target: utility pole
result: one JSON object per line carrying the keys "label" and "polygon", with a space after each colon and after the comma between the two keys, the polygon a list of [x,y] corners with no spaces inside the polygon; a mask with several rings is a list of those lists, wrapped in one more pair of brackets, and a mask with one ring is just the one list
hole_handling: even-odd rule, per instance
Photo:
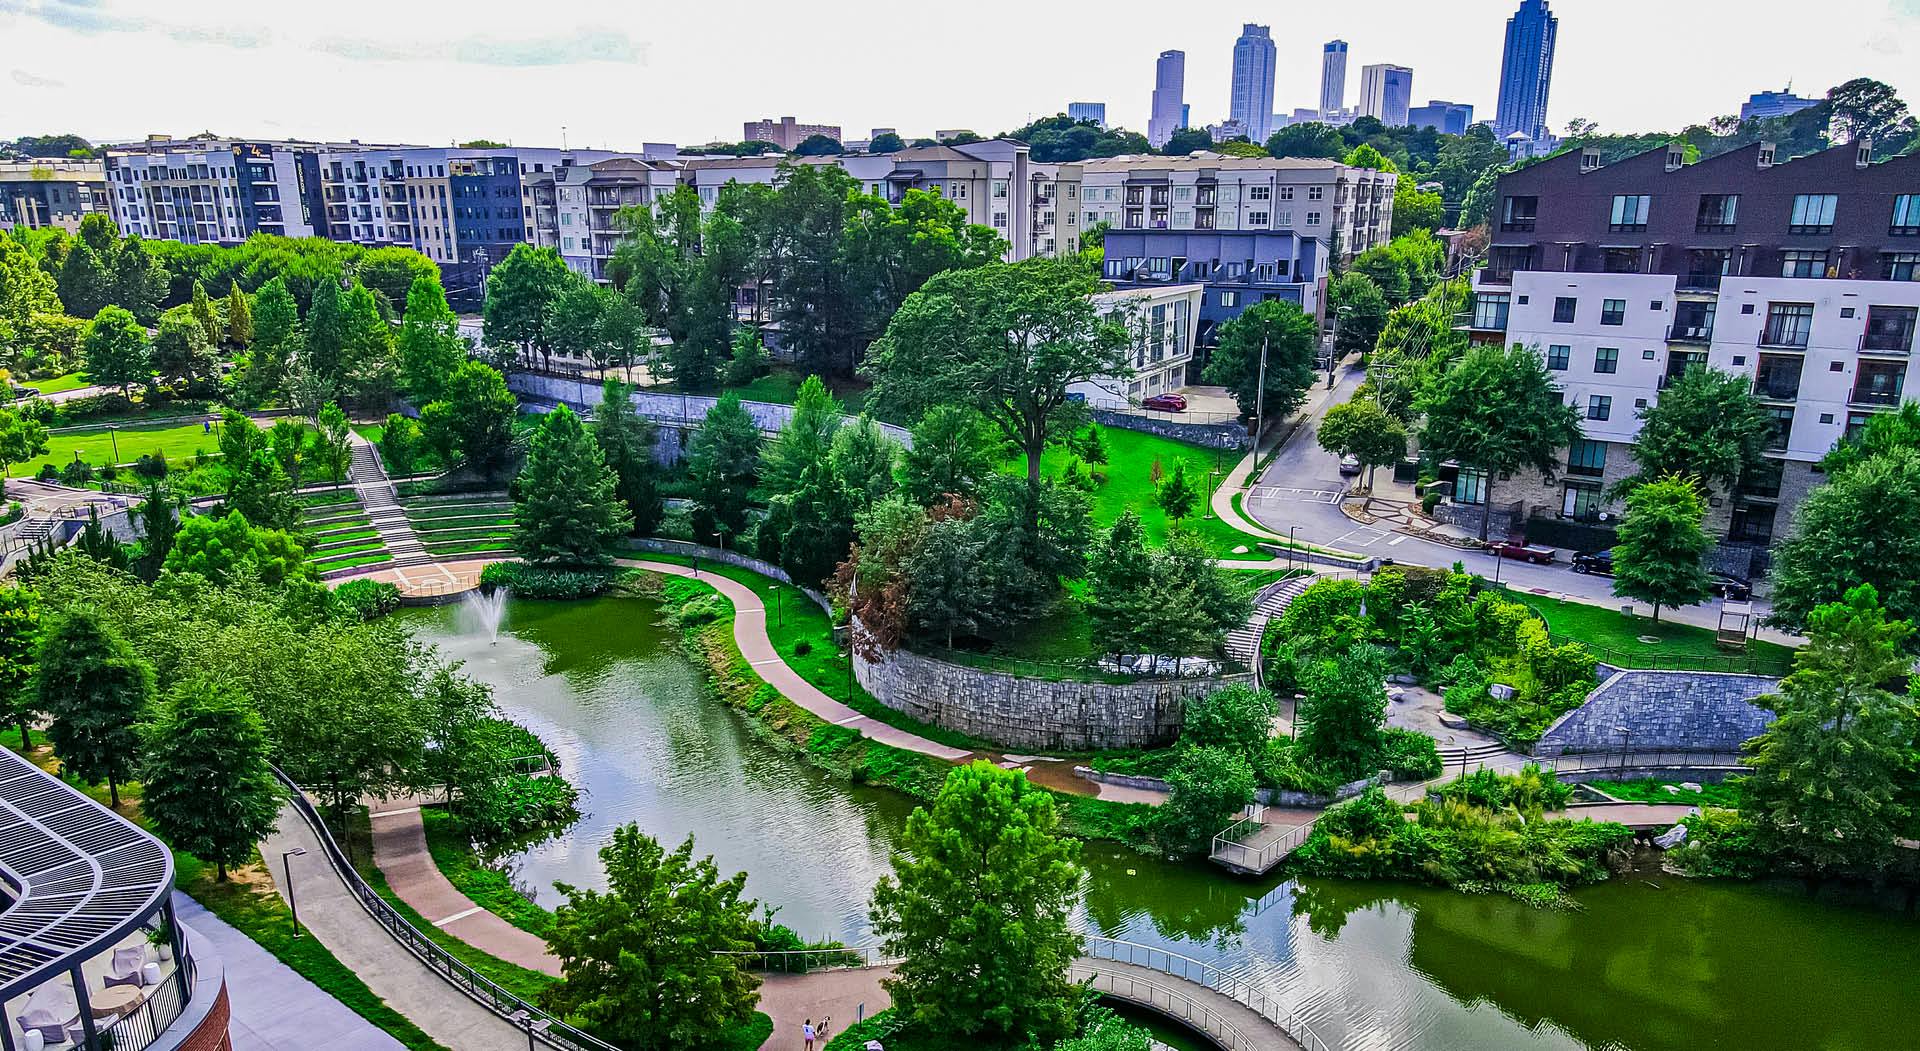
{"label": "utility pole", "polygon": [[1264,379],[1266,370],[1269,344],[1268,338],[1263,336],[1262,345],[1257,373],[1256,394],[1256,425],[1253,442],[1253,449],[1256,467],[1258,463],[1260,445],[1264,429]]}

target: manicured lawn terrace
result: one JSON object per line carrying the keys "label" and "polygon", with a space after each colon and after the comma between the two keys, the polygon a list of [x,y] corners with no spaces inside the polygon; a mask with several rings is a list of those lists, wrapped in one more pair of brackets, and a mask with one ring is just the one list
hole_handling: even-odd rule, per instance
{"label": "manicured lawn terrace", "polygon": [[161,453],[170,461],[181,461],[199,454],[218,455],[218,434],[204,430],[199,421],[181,424],[130,424],[118,426],[115,434],[102,425],[64,431],[50,435],[47,452],[36,459],[12,466],[16,474],[37,472],[42,464],[63,466],[78,457],[97,466],[112,462],[129,465],[143,455]]}
{"label": "manicured lawn terrace", "polygon": [[[1703,783],[1698,791],[1678,787],[1680,782],[1659,780],[1648,778],[1630,781],[1598,781],[1586,782],[1591,787],[1617,799],[1641,803],[1710,806],[1731,809],[1739,808],[1742,795],[1738,786],[1724,783]],[[1675,792],[1666,792],[1668,785],[1675,788]]]}
{"label": "manicured lawn terrace", "polygon": [[19,381],[20,385],[38,391],[43,394],[51,394],[74,390],[91,385],[91,381],[82,373],[75,372],[61,376],[42,379]]}
{"label": "manicured lawn terrace", "polygon": [[[1622,667],[1668,668],[1726,671],[1745,671],[1750,664],[1758,673],[1779,674],[1791,669],[1792,648],[1761,640],[1749,640],[1744,654],[1719,647],[1712,631],[1699,627],[1665,621],[1655,624],[1648,616],[1628,616],[1615,609],[1559,600],[1510,590],[1509,596],[1542,613],[1553,636],[1587,643],[1602,661]],[[1642,641],[1643,636],[1656,641]]]}
{"label": "manicured lawn terrace", "polygon": [[478,494],[474,497],[451,500],[403,499],[403,508],[421,543],[431,554],[445,556],[509,550],[511,546],[513,531],[513,505],[495,494]]}

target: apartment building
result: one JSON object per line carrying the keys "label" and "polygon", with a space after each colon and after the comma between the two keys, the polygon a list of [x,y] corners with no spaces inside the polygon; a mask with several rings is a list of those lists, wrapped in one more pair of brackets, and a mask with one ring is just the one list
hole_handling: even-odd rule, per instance
{"label": "apartment building", "polygon": [[22,161],[0,161],[0,229],[57,227],[74,233],[85,214],[109,211],[104,166],[99,160],[73,160],[48,158]]}
{"label": "apartment building", "polygon": [[1287,231],[1329,242],[1337,240],[1343,259],[1389,240],[1395,174],[1348,166],[1332,160],[1296,158],[1242,158],[1204,152],[1182,157],[1127,155],[1082,162],[1082,227],[1105,221],[1112,230]]}
{"label": "apartment building", "polygon": [[236,244],[256,232],[297,237],[325,234],[318,161],[320,150],[359,151],[360,145],[285,141],[244,141],[217,139],[178,140],[153,135],[145,143],[107,148],[104,162],[107,196],[113,217],[123,234],[193,243]]}
{"label": "apartment building", "polygon": [[1869,143],[1849,144],[1779,164],[1771,144],[1759,143],[1690,165],[1679,144],[1603,165],[1596,151],[1573,151],[1500,178],[1488,265],[1475,275],[1475,304],[1465,326],[1479,339],[1518,342],[1539,350],[1583,418],[1584,438],[1565,454],[1558,478],[1509,483],[1502,495],[1523,492],[1522,514],[1594,520],[1620,512],[1604,490],[1636,470],[1630,454],[1642,410],[1656,404],[1665,386],[1694,363],[1749,377],[1776,424],[1767,469],[1714,496],[1707,524],[1727,538],[1719,564],[1736,572],[1752,568],[1754,551],[1786,531],[1795,506],[1820,479],[1814,465],[1838,440],[1861,430],[1872,414],[1896,407],[1904,394],[1920,308],[1920,155],[1871,163]]}
{"label": "apartment building", "polygon": [[841,141],[842,127],[833,125],[797,123],[794,117],[788,116],[777,119],[767,118],[761,120],[745,122],[743,126],[743,141],[756,141],[771,142],[789,152],[813,135],[822,135],[836,141]]}
{"label": "apartment building", "polygon": [[1124,408],[1138,405],[1142,399],[1181,388],[1189,382],[1199,337],[1200,313],[1207,289],[1197,282],[1120,290],[1097,293],[1092,299],[1100,313],[1125,323],[1133,337],[1128,357],[1133,374],[1126,377],[1101,377],[1068,386],[1069,394],[1082,396],[1090,405],[1101,408]]}
{"label": "apartment building", "polygon": [[[585,164],[566,164],[542,177],[536,174],[532,189],[535,202],[535,235],[539,242],[556,248],[570,269],[599,281],[608,281],[605,268],[624,234],[615,217],[623,207],[651,207],[680,184],[682,165],[673,161],[617,157]],[[538,202],[550,195],[553,200],[552,226],[545,225],[545,212]]]}

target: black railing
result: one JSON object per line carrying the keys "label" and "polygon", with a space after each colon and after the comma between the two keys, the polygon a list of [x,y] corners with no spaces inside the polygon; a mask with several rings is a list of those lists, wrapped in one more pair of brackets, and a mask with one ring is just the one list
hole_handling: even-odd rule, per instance
{"label": "black railing", "polygon": [[1712,340],[1712,327],[1708,325],[1681,323],[1669,325],[1666,338],[1668,343],[1709,344]]}
{"label": "black railing", "polygon": [[1902,394],[1899,390],[1856,389],[1849,393],[1849,403],[1860,405],[1880,407],[1888,407],[1898,405]]}
{"label": "black railing", "polygon": [[1810,334],[1808,330],[1783,328],[1768,326],[1762,330],[1757,341],[1757,346],[1764,347],[1798,350],[1805,350],[1809,343]]}
{"label": "black railing", "polygon": [[364,910],[399,943],[450,985],[493,1012],[528,1032],[530,1048],[535,1040],[562,1051],[619,1051],[615,1048],[500,987],[457,958],[412,925],[370,887],[357,873],[302,790],[276,766],[272,772],[289,790],[294,808],[316,837],[333,870]]}
{"label": "black railing", "polygon": [[1906,354],[1911,351],[1913,336],[1912,331],[1867,331],[1860,337],[1859,350],[1863,352],[1873,352]]}
{"label": "black railing", "polygon": [[193,966],[190,957],[183,968],[178,968],[128,1013],[110,1022],[98,1023],[101,1047],[121,1051],[139,1051],[152,1045],[183,1014],[194,977]]}
{"label": "black railing", "polygon": [[1800,384],[1798,372],[1790,378],[1773,376],[1763,372],[1756,378],[1752,393],[1757,397],[1775,400],[1796,400]]}
{"label": "black railing", "polygon": [[1717,291],[1721,286],[1723,274],[1716,272],[1690,272],[1679,277],[1677,284],[1679,289],[1683,291]]}

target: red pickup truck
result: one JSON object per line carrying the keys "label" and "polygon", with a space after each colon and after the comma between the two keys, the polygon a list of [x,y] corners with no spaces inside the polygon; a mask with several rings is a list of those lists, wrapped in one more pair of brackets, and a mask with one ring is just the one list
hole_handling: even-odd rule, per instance
{"label": "red pickup truck", "polygon": [[1490,543],[1488,549],[1507,559],[1522,560],[1536,564],[1544,565],[1554,563],[1556,556],[1555,548],[1537,545],[1530,545],[1521,540],[1510,539]]}

